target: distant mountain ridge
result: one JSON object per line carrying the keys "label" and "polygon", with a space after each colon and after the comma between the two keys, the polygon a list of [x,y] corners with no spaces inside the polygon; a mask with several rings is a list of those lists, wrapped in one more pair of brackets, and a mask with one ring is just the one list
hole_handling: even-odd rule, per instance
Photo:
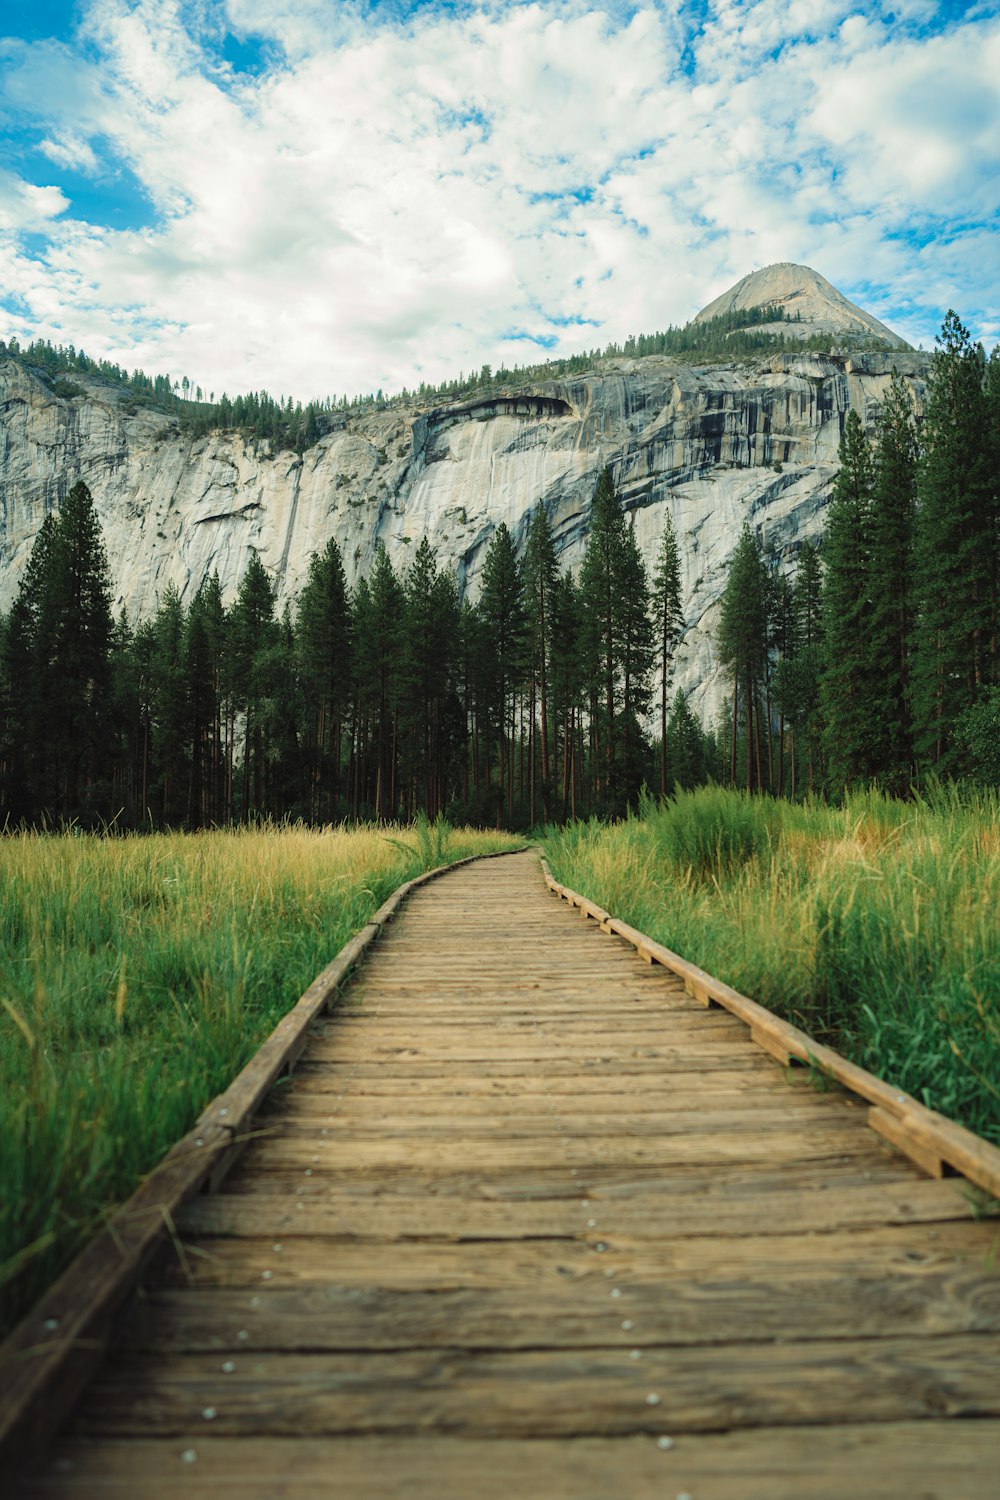
{"label": "distant mountain ridge", "polygon": [[845,335],[848,340],[877,340],[888,349],[912,352],[912,347],[878,320],[848,300],[824,277],[810,267],[788,262],[780,262],[753,271],[702,309],[692,321],[697,324],[740,311],[763,307],[780,307],[787,321],[761,325],[761,331],[773,331],[791,337],[807,338],[815,334]]}

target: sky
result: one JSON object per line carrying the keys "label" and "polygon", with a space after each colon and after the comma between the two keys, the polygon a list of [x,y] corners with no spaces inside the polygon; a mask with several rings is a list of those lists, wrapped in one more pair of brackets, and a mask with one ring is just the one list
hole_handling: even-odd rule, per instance
{"label": "sky", "polygon": [[912,343],[930,347],[950,306],[989,348],[1000,338],[1000,5],[900,0],[696,0],[661,4],[483,3],[425,0],[0,0],[0,337],[45,337],[148,372],[184,376],[217,395],[263,388],[305,400],[436,382],[484,365],[535,363],[682,322],[752,269],[780,260],[807,263]]}

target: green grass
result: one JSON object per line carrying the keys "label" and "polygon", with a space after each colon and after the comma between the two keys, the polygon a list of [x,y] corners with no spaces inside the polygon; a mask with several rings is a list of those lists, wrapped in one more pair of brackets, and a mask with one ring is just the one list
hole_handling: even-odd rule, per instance
{"label": "green grass", "polygon": [[818,803],[798,805],[705,787],[658,804],[645,802],[639,816],[614,825],[580,824],[546,834],[547,853],[557,878],[909,1093],[1000,1144],[1000,802],[996,794],[939,789],[923,801],[902,803],[873,794],[854,796],[837,810]]}
{"label": "green grass", "polygon": [[408,830],[281,828],[109,839],[89,836],[27,834],[4,837],[0,849],[0,1334],[7,1332],[91,1233],[235,1075],[323,966],[403,880],[445,861],[518,843],[511,836],[451,830],[439,823]]}

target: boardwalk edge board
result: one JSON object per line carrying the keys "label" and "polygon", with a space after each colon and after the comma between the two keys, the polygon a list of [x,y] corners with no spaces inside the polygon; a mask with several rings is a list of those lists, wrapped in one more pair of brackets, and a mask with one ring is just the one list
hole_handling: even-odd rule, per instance
{"label": "boardwalk edge board", "polygon": [[603,931],[627,940],[647,963],[658,963],[684,980],[687,992],[704,1006],[719,1005],[748,1025],[751,1039],[786,1066],[797,1063],[811,1067],[869,1102],[868,1125],[930,1175],[941,1178],[948,1169],[959,1174],[995,1198],[1000,1198],[1000,1149],[880,1079],[749,998],[610,913],[586,897],[557,881],[543,854],[541,864],[548,890],[599,924]]}
{"label": "boardwalk edge board", "polygon": [[229,1086],[205,1108],[187,1135],[177,1142],[54,1283],[0,1347],[0,1480],[14,1481],[44,1454],[45,1445],[68,1417],[106,1351],[114,1315],[164,1241],[175,1236],[174,1217],[180,1207],[201,1190],[215,1191],[247,1143],[249,1123],[277,1079],[294,1065],[306,1044],[313,1021],[328,1007],[341,986],[413,890],[467,864],[524,852],[526,844],[515,848],[462,858],[417,876],[398,887],[359,932],[320,973]]}

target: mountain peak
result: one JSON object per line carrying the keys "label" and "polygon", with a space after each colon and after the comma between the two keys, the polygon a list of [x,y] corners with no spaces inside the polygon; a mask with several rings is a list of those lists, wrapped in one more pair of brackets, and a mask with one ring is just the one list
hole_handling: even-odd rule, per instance
{"label": "mountain peak", "polygon": [[786,322],[767,326],[775,331],[804,338],[817,334],[845,335],[851,338],[877,339],[887,347],[896,350],[908,350],[912,347],[871,315],[848,300],[824,277],[810,267],[788,262],[780,262],[753,271],[701,310],[693,321],[697,323],[732,312],[773,305],[781,306],[787,318],[802,320],[790,328]]}

